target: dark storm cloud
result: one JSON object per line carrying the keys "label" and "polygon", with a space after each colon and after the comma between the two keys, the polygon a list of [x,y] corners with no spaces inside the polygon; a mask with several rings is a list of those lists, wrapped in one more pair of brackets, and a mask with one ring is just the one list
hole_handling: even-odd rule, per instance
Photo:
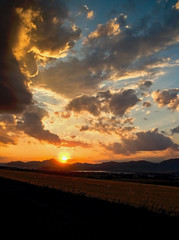
{"label": "dark storm cloud", "polygon": [[179,145],[175,144],[171,139],[158,132],[157,128],[156,130],[143,131],[139,132],[136,133],[135,138],[122,138],[120,144],[119,142],[115,142],[105,147],[107,148],[107,149],[112,151],[116,154],[121,154],[128,155],[133,154],[137,152],[144,151],[160,151],[165,150],[169,148],[177,150],[179,150]]}
{"label": "dark storm cloud", "polygon": [[126,90],[121,90],[120,92],[111,94],[110,91],[96,93],[98,94],[94,97],[95,96],[86,96],[84,95],[80,97],[76,98],[69,102],[69,103],[66,108],[69,111],[73,111],[78,113],[84,111],[86,111],[95,116],[99,116],[101,112],[110,112],[116,116],[122,116],[126,113],[137,104],[140,100],[137,96],[135,91],[133,89],[130,89]]}
{"label": "dark storm cloud", "polygon": [[31,76],[37,74],[38,72],[37,64],[44,63],[50,59],[58,57],[65,54],[69,49],[73,47],[74,43],[80,36],[80,30],[68,19],[68,10],[64,1],[56,0],[51,1],[43,0],[36,1],[36,0],[19,1],[13,0],[1,0],[0,17],[0,34],[1,32],[0,44],[0,113],[6,112],[13,113],[22,112],[26,106],[32,103],[32,95],[27,86],[27,80],[26,76]]}

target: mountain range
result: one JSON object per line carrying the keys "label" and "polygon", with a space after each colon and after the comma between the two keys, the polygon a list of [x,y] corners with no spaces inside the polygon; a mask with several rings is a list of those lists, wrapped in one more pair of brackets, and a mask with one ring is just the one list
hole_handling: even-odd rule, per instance
{"label": "mountain range", "polygon": [[179,172],[179,158],[175,158],[177,159],[173,159],[165,160],[159,163],[156,163],[143,160],[138,161],[122,162],[117,162],[113,161],[105,162],[97,164],[83,163],[63,164],[54,159],[52,159],[41,161],[31,161],[27,162],[19,161],[15,161],[7,163],[0,164],[1,166],[17,168],[26,169],[32,169],[60,171],[101,171],[122,172],[133,172],[131,173],[140,172]]}

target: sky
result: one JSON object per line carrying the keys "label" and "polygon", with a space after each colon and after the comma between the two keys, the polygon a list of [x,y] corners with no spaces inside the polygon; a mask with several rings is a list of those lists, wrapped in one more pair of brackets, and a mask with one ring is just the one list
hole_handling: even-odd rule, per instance
{"label": "sky", "polygon": [[0,11],[0,63],[0,162],[42,160],[53,158],[60,159],[65,156],[69,163],[78,162],[87,162],[94,163],[108,161],[114,161],[147,160],[157,162],[179,156],[179,1],[175,0],[87,0],[2,0]]}

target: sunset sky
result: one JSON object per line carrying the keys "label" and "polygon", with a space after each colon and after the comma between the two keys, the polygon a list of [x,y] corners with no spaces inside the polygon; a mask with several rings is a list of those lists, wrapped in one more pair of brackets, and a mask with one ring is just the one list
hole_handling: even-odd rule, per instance
{"label": "sunset sky", "polygon": [[69,163],[76,162],[83,162],[124,161],[145,159],[156,162],[166,159],[179,157],[179,1],[173,0],[87,0],[2,0],[0,8],[0,30],[1,34],[0,45],[0,162],[42,160],[66,156]]}

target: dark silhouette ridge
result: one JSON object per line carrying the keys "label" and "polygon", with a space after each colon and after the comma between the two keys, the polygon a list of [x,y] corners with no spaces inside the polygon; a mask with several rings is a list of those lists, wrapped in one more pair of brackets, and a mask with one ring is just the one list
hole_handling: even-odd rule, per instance
{"label": "dark silhouette ridge", "polygon": [[53,159],[46,160],[42,161],[32,161],[26,162],[18,161],[1,164],[1,166],[5,166],[9,167],[33,169],[48,170],[63,170],[72,171],[70,170],[77,171],[101,171],[122,172],[133,172],[131,173],[140,172],[179,172],[179,158],[175,158],[177,159],[173,159],[165,160],[159,163],[156,163],[143,160],[138,161],[122,162],[117,162],[113,161],[105,162],[98,164],[83,163],[65,164],[59,163],[57,160]]}

